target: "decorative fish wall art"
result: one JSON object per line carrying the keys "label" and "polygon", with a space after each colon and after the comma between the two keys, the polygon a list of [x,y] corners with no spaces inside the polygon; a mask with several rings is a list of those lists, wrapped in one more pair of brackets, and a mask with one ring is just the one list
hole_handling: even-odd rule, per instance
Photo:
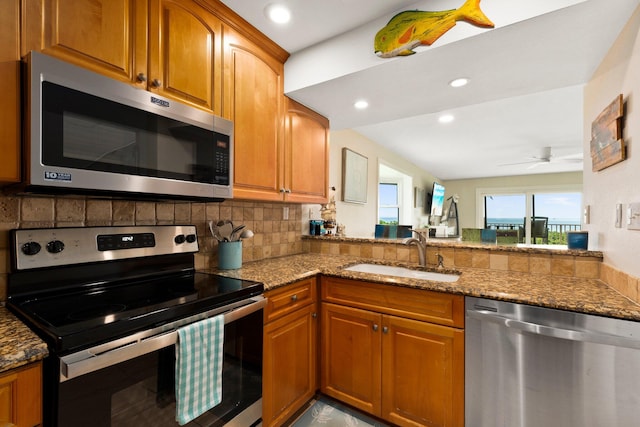
{"label": "decorative fish wall art", "polygon": [[476,26],[486,28],[493,28],[494,24],[480,9],[480,0],[468,0],[458,9],[443,11],[421,11],[417,10],[400,12],[391,19],[386,26],[376,34],[374,42],[374,49],[377,56],[384,58],[399,56],[407,56],[415,53],[413,49],[421,45],[431,45],[444,34],[456,25],[456,21],[464,21]]}

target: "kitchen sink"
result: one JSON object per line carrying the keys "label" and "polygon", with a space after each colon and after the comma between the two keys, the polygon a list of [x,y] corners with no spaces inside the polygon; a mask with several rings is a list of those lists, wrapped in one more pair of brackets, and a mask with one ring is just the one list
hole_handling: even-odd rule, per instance
{"label": "kitchen sink", "polygon": [[368,273],[380,275],[384,275],[409,278],[435,281],[444,282],[455,282],[461,277],[457,274],[449,273],[442,273],[430,271],[416,270],[403,267],[363,263],[344,268],[344,270],[351,271]]}

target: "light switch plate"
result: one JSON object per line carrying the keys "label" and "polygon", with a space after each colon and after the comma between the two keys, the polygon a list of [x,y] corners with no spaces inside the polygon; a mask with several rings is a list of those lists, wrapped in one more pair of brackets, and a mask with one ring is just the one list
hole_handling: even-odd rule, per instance
{"label": "light switch plate", "polygon": [[622,226],[622,216],[623,218],[622,211],[622,204],[618,203],[617,205],[616,203],[615,222],[615,227],[617,228],[621,228]]}
{"label": "light switch plate", "polygon": [[634,230],[640,230],[640,203],[630,203],[627,209],[627,229]]}
{"label": "light switch plate", "polygon": [[583,213],[583,224],[588,225],[586,224],[590,224],[590,205],[586,205],[584,208]]}

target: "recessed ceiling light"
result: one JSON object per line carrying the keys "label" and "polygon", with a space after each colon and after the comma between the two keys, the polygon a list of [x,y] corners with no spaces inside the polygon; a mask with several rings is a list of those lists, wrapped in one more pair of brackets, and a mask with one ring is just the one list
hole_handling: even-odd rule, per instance
{"label": "recessed ceiling light", "polygon": [[464,86],[468,84],[469,83],[469,79],[467,78],[458,78],[449,82],[449,85],[452,87],[456,88]]}
{"label": "recessed ceiling light", "polygon": [[454,121],[454,116],[450,114],[442,114],[438,119],[439,122],[442,123],[449,123],[453,121]]}
{"label": "recessed ceiling light", "polygon": [[266,6],[264,10],[266,16],[272,21],[278,24],[285,24],[289,22],[291,18],[291,13],[289,9],[283,5],[274,3],[271,3]]}
{"label": "recessed ceiling light", "polygon": [[367,108],[369,104],[368,103],[366,100],[359,100],[354,103],[354,107],[361,110]]}

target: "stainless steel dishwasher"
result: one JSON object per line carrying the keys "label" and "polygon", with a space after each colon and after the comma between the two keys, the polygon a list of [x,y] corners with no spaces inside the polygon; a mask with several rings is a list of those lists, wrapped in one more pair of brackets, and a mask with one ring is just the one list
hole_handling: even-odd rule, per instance
{"label": "stainless steel dishwasher", "polygon": [[640,426],[640,323],[571,312],[477,298],[466,297],[465,351],[465,427],[619,427]]}

